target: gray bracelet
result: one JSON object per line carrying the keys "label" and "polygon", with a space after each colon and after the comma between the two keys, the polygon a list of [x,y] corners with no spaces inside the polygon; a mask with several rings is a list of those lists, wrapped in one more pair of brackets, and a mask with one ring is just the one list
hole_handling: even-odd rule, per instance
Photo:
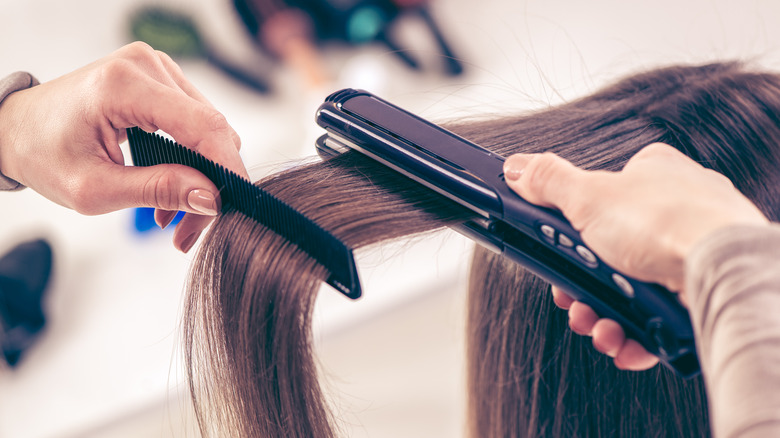
{"label": "gray bracelet", "polygon": [[[26,89],[39,84],[39,83],[31,74],[24,72],[16,72],[4,78],[0,79],[0,106],[6,97],[14,92]],[[24,186],[18,182],[5,176],[0,172],[0,190],[19,190],[24,188]]]}

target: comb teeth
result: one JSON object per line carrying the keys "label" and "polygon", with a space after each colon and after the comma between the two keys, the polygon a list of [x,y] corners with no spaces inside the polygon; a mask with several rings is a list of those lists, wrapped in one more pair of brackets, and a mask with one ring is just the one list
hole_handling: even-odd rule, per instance
{"label": "comb teeth", "polygon": [[348,297],[354,299],[360,297],[361,289],[352,250],[332,234],[307,217],[279,199],[240,176],[194,151],[159,135],[145,132],[139,128],[127,128],[128,140],[133,161],[136,166],[151,166],[159,164],[180,164],[194,168],[209,178],[220,191],[223,211],[231,207],[252,218],[298,246],[329,271],[328,283]]}

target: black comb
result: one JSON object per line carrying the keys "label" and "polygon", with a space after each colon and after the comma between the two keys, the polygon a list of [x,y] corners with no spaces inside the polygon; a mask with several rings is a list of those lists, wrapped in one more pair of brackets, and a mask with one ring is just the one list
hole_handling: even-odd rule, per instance
{"label": "black comb", "polygon": [[126,129],[133,162],[137,166],[151,166],[159,164],[179,164],[191,167],[199,171],[209,178],[220,190],[223,212],[232,208],[255,220],[295,244],[328,270],[330,274],[327,283],[348,297],[354,299],[361,297],[361,288],[352,250],[332,234],[304,215],[273,195],[254,185],[248,180],[197,153],[171,140],[153,133],[148,133],[136,127]]}

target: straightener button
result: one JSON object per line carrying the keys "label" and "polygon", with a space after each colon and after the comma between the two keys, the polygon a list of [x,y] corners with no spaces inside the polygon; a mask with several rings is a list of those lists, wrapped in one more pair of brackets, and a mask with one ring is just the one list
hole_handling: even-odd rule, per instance
{"label": "straightener button", "polygon": [[632,286],[627,279],[617,273],[613,273],[612,278],[615,283],[620,289],[622,291],[623,295],[630,299],[634,298],[634,290]]}
{"label": "straightener button", "polygon": [[553,240],[555,239],[556,230],[551,226],[547,225],[541,225],[540,229],[543,235]]}
{"label": "straightener button", "polygon": [[569,237],[564,234],[560,233],[558,239],[559,244],[565,247],[570,248],[574,246],[574,243]]}
{"label": "straightener button", "polygon": [[597,259],[595,255],[587,248],[581,245],[577,245],[575,249],[578,254],[586,264],[590,267],[596,267],[597,263]]}

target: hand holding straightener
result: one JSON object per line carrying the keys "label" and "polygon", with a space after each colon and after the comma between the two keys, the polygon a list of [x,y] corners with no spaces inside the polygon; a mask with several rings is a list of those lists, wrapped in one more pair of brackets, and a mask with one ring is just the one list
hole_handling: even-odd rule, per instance
{"label": "hand holding straightener", "polygon": [[[528,155],[517,154],[507,159],[504,169],[508,185],[526,200],[537,205],[559,209],[580,233],[583,240],[603,260],[615,268],[639,280],[658,283],[673,291],[679,292],[681,301],[689,306],[698,298],[685,292],[685,258],[695,245],[717,230],[733,225],[768,224],[767,218],[722,175],[703,167],[667,144],[652,144],[636,154],[620,172],[585,171],[552,154]],[[596,349],[614,358],[616,366],[623,369],[642,370],[654,366],[659,360],[635,341],[626,337],[620,325],[609,319],[600,319],[590,307],[569,297],[557,288],[553,288],[553,296],[557,306],[569,310],[569,323],[574,332],[592,337]]]}

